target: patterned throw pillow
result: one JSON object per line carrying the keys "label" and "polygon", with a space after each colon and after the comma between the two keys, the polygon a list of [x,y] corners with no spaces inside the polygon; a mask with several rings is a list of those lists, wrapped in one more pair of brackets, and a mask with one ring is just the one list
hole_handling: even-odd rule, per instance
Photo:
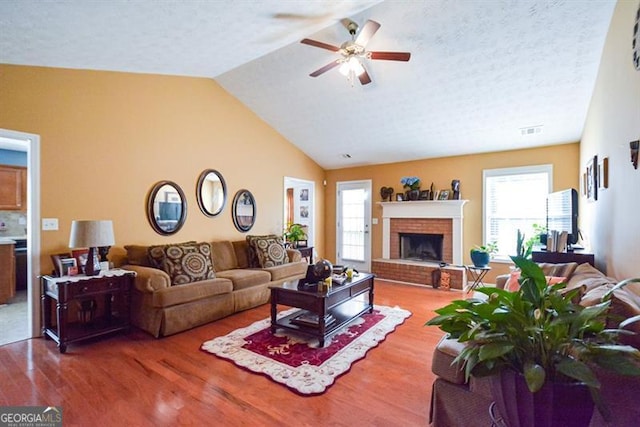
{"label": "patterned throw pillow", "polygon": [[195,245],[197,241],[187,241],[180,243],[173,244],[155,245],[149,246],[147,250],[148,259],[151,266],[158,269],[163,269],[163,264],[165,257],[165,249],[169,246]]}
{"label": "patterned throw pillow", "polygon": [[275,235],[270,235],[266,236],[247,236],[247,240],[249,244],[250,250],[253,249],[258,262],[259,267],[266,268],[285,264],[289,262],[289,258],[285,248],[283,239],[279,236]]}
{"label": "patterned throw pillow", "polygon": [[167,245],[164,249],[164,258],[162,268],[171,278],[172,285],[180,285],[215,278],[215,275],[211,258],[211,248],[210,243],[202,243],[175,245]]}

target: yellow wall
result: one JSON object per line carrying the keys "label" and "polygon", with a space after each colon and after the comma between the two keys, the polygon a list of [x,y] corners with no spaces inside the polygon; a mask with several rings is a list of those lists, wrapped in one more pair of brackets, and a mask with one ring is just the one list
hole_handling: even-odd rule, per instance
{"label": "yellow wall", "polygon": [[[341,181],[372,179],[372,218],[378,218],[378,225],[372,225],[372,259],[382,257],[382,208],[374,202],[382,201],[379,191],[382,186],[393,187],[395,191],[403,191],[399,180],[404,176],[416,176],[420,178],[424,188],[428,188],[433,181],[435,189],[449,189],[452,179],[461,179],[461,197],[470,201],[464,207],[464,233],[463,252],[467,264],[469,261],[469,251],[474,245],[482,243],[482,170],[487,169],[543,164],[552,164],[554,180],[553,187],[554,191],[572,187],[579,188],[579,143],[563,145],[475,155],[440,158],[327,171],[326,202],[326,232],[325,241],[328,259],[335,259],[335,250],[336,182]],[[487,281],[491,282],[496,275],[508,272],[508,264],[493,263],[492,275],[487,275]]]}
{"label": "yellow wall", "polygon": [[580,212],[587,222],[583,233],[590,243],[596,258],[596,265],[610,276],[620,279],[640,276],[640,252],[637,247],[640,236],[640,169],[634,169],[630,161],[629,142],[640,139],[640,72],[633,67],[631,40],[639,1],[618,1],[604,47],[599,71],[585,125],[581,147],[581,166],[584,171],[588,161],[596,155],[600,158],[609,157],[609,189],[599,192],[597,201],[588,202],[585,198],[581,198]]}
{"label": "yellow wall", "polygon": [[[257,222],[249,234],[283,233],[283,177],[288,176],[314,181],[320,186],[325,176],[322,169],[211,79],[0,65],[0,128],[39,134],[41,139],[41,218],[59,218],[60,230],[41,232],[41,270],[48,273],[52,267],[48,254],[68,250],[70,224],[73,219],[113,219],[117,246],[111,251],[117,262],[122,258],[124,244],[145,244],[193,240],[243,239],[245,235],[235,230],[230,215],[230,204],[236,191],[244,187],[253,193],[257,202]],[[152,185],[159,180],[172,180],[182,187],[188,201],[188,215],[184,226],[176,235],[163,237],[155,233],[147,222],[145,211],[145,199]],[[196,181],[201,171],[207,168],[217,169],[225,178],[229,192],[228,201],[221,215],[208,219],[199,211],[195,194]],[[323,199],[321,191],[316,197],[316,236],[324,235]],[[318,250],[323,252],[322,239],[317,239]]]}

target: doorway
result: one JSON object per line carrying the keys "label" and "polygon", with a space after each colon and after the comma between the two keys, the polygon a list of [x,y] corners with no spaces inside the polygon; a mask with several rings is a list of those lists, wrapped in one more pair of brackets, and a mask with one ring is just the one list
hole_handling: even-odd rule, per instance
{"label": "doorway", "polygon": [[290,224],[300,224],[305,232],[307,237],[305,242],[307,247],[313,248],[314,244],[315,220],[315,182],[291,177],[284,177],[284,207],[283,230],[286,230]]}
{"label": "doorway", "polygon": [[40,335],[40,287],[36,277],[40,272],[40,235],[39,231],[40,215],[40,139],[38,135],[4,129],[0,129],[0,146],[11,151],[26,152],[27,182],[27,210],[24,223],[18,224],[26,229],[26,291],[18,302],[22,304],[21,309],[11,311],[17,312],[20,317],[19,324],[25,325],[24,332],[11,335],[11,340],[17,340],[35,337]]}
{"label": "doorway", "polygon": [[352,266],[359,271],[370,272],[371,268],[371,235],[370,231],[371,217],[371,179],[361,181],[346,181],[337,183],[336,217],[336,262],[340,265]]}

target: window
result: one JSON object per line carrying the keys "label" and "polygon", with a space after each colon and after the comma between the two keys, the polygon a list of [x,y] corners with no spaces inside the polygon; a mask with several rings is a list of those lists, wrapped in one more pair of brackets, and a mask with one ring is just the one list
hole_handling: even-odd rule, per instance
{"label": "window", "polygon": [[525,234],[525,240],[534,234],[533,224],[544,226],[546,219],[546,198],[552,188],[552,165],[533,166],[487,170],[483,170],[483,193],[484,197],[483,210],[483,243],[496,242],[498,247],[497,259],[509,260],[509,256],[516,254],[518,228]]}

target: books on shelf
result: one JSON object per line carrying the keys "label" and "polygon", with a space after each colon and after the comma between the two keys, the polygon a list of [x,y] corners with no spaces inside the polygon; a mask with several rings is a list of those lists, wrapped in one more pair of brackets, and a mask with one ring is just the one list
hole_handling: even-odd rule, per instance
{"label": "books on shelf", "polygon": [[[314,313],[307,311],[303,311],[302,313],[292,319],[291,318],[291,322],[300,325],[318,327],[319,323],[320,316]],[[325,316],[325,326],[328,326],[335,322],[335,318],[330,314]]]}
{"label": "books on shelf", "polygon": [[567,248],[568,240],[568,232],[564,231],[560,232],[555,230],[548,231],[547,242],[547,252],[566,252]]}

